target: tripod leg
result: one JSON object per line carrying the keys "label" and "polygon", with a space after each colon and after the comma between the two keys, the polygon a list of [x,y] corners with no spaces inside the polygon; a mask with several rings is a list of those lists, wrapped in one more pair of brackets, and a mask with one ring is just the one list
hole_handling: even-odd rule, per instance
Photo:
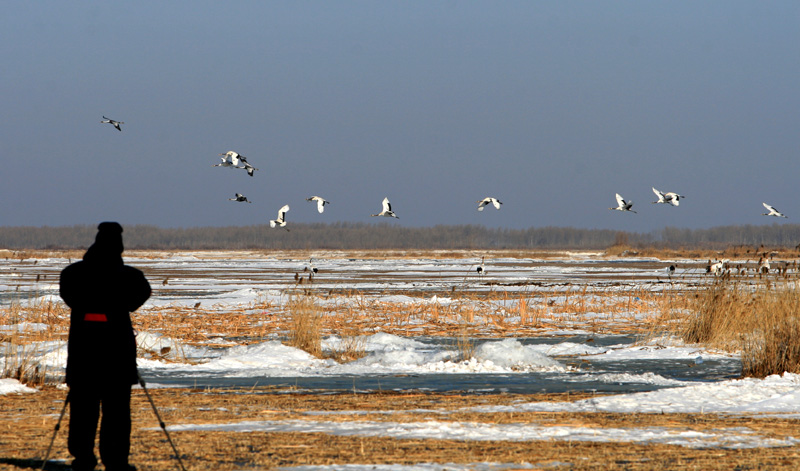
{"label": "tripod leg", "polygon": [[42,464],[41,470],[44,470],[45,467],[50,455],[57,434],[59,430],[69,402],[70,397],[68,392],[66,397],[58,420],[55,426],[54,431],[52,436],[43,461]]}
{"label": "tripod leg", "polygon": [[146,387],[145,382],[141,376],[139,376],[139,383],[144,391],[147,398],[153,409],[153,410],[161,428],[164,432],[168,441],[172,448],[178,462],[179,466],[182,471],[187,471],[183,464],[179,453],[166,428],[166,426],[161,417],[155,404]]}

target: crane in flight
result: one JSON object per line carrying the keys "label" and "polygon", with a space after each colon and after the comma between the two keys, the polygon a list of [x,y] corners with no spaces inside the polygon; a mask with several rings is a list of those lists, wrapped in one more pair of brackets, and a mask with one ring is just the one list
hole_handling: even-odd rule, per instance
{"label": "crane in flight", "polygon": [[99,123],[105,123],[112,124],[118,131],[122,131],[122,130],[120,125],[125,123],[124,122],[120,122],[103,116],[103,120]]}
{"label": "crane in flight", "polygon": [[658,198],[658,201],[652,202],[653,204],[657,204],[661,203],[666,204],[670,204],[673,206],[679,206],[679,202],[681,198],[685,197],[674,192],[669,192],[665,193],[658,190],[653,187],[652,189]]}
{"label": "crane in flight", "polygon": [[392,211],[390,201],[389,203],[388,197],[385,197],[382,202],[382,210],[380,213],[370,215],[374,217],[378,216],[400,218]]}
{"label": "crane in flight", "polygon": [[254,171],[259,170],[244,160],[242,156],[240,156],[240,159],[243,163],[243,167],[235,167],[237,168],[241,168],[246,170],[249,176],[254,176]]}
{"label": "crane in flight", "polygon": [[770,212],[766,213],[762,213],[762,215],[769,216],[788,218],[787,216],[786,216],[782,213],[772,206],[766,203],[762,203],[762,205]]}
{"label": "crane in flight", "polygon": [[493,197],[487,197],[483,199],[478,201],[479,205],[477,210],[482,212],[487,205],[492,204],[498,211],[503,203],[497,199]]}
{"label": "crane in flight", "polygon": [[232,151],[228,151],[230,152],[218,154],[223,157],[221,157],[221,163],[216,164],[212,166],[229,167],[238,168],[239,160],[239,155]]}
{"label": "crane in flight", "polygon": [[319,213],[323,213],[325,204],[330,204],[330,202],[319,196],[313,196],[305,199],[310,202],[316,201],[317,205],[317,208]]}
{"label": "crane in flight", "polygon": [[285,214],[290,210],[289,205],[284,205],[279,209],[278,216],[275,220],[270,220],[270,227],[273,228],[279,227],[284,228],[288,231],[290,230],[284,226],[286,226]]}
{"label": "crane in flight", "polygon": [[252,202],[247,199],[247,197],[239,193],[235,193],[235,198],[229,198],[229,201],[244,202],[250,203]]}
{"label": "crane in flight", "polygon": [[617,207],[608,208],[612,210],[627,211],[637,213],[631,209],[633,205],[633,201],[626,201],[621,195],[617,193],[616,198],[618,205]]}

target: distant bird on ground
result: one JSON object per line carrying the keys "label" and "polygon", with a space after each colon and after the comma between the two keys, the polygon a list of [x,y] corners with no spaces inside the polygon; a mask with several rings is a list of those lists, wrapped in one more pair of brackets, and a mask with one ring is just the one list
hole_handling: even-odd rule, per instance
{"label": "distant bird on ground", "polygon": [[313,259],[311,258],[310,257],[309,262],[307,269],[313,273],[315,274],[318,273],[318,269],[313,263]]}
{"label": "distant bird on ground", "polygon": [[245,196],[239,193],[235,193],[235,198],[230,198],[229,201],[244,202],[251,203]]}
{"label": "distant bird on ground", "polygon": [[124,124],[124,122],[121,122],[113,120],[104,116],[103,117],[103,121],[99,122],[102,123],[106,123],[111,124],[119,131],[121,131],[121,124]]}
{"label": "distant bird on ground", "polygon": [[762,213],[762,215],[779,217],[788,218],[788,217],[783,214],[776,209],[772,206],[766,203],[762,203],[762,205],[770,212],[766,213]]}
{"label": "distant bird on ground", "polygon": [[652,202],[654,204],[662,203],[666,204],[670,204],[674,206],[679,206],[679,202],[681,198],[685,197],[673,192],[664,193],[658,190],[653,187],[652,189],[658,198],[658,201]]}
{"label": "distant bird on ground", "polygon": [[667,270],[665,270],[669,278],[671,279],[672,275],[674,275],[676,268],[674,264],[672,264],[665,269]]}
{"label": "distant bird on ground", "polygon": [[216,164],[212,166],[240,168],[242,167],[238,167],[239,160],[238,158],[238,154],[232,151],[226,153],[221,153],[221,163]]}
{"label": "distant bird on ground", "polygon": [[477,274],[480,276],[485,274],[484,257],[482,257],[481,262],[481,263],[476,269]]}
{"label": "distant bird on ground", "polygon": [[623,199],[621,195],[616,194],[616,199],[619,206],[608,208],[612,210],[627,211],[637,213],[631,209],[633,205],[633,201],[627,201]]}
{"label": "distant bird on ground", "polygon": [[759,260],[759,264],[758,271],[760,274],[764,274],[768,273],[771,267],[770,266],[769,258],[765,257],[761,257]]}
{"label": "distant bird on ground", "polygon": [[317,208],[319,213],[323,213],[325,204],[330,204],[330,202],[319,196],[313,196],[305,199],[308,201],[316,201],[317,203]]}
{"label": "distant bird on ground", "polygon": [[503,203],[497,199],[492,197],[487,197],[483,199],[478,201],[479,205],[477,209],[479,211],[483,211],[486,206],[492,204],[498,211]]}
{"label": "distant bird on ground", "polygon": [[708,264],[706,267],[706,273],[710,273],[714,275],[724,275],[728,269],[728,265],[729,259],[724,259],[716,262],[712,264],[709,259]]}
{"label": "distant bird on ground", "polygon": [[388,197],[385,197],[382,202],[382,210],[380,213],[371,215],[372,217],[379,216],[399,218],[396,214],[392,211],[390,201],[389,203]]}
{"label": "distant bird on ground", "polygon": [[[285,205],[281,207],[278,213],[278,217],[274,220],[270,220],[270,228],[274,228],[278,227],[285,228],[286,224],[285,217],[285,213],[289,211],[290,209],[289,205]],[[290,229],[286,228],[287,232]]]}

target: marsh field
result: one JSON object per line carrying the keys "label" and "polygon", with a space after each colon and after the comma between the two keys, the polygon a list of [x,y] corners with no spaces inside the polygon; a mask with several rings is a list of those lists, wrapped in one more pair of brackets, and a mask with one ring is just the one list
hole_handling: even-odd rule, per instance
{"label": "marsh field", "polygon": [[[346,469],[350,470],[569,469],[796,469],[800,464],[800,376],[792,363],[762,360],[767,353],[785,360],[795,358],[794,319],[798,300],[796,254],[769,251],[714,254],[652,254],[618,251],[261,251],[125,252],[125,262],[144,271],[154,290],[151,299],[133,315],[139,349],[139,370],[187,469]],[[82,252],[8,252],[0,260],[0,423],[0,469],[39,469],[67,394],[63,382],[69,313],[58,297],[58,274]],[[135,388],[132,461],[140,470],[180,468],[142,388]],[[46,469],[68,469],[65,424],[57,435]],[[705,273],[710,261],[728,259],[721,274]],[[788,331],[772,328],[771,322],[792,327]],[[776,311],[790,316],[772,321]]]}

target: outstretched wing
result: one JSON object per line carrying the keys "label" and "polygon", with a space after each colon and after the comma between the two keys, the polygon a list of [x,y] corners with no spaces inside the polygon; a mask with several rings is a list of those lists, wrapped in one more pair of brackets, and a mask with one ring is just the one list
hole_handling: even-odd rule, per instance
{"label": "outstretched wing", "polygon": [[285,213],[289,211],[290,209],[289,205],[284,205],[284,206],[280,208],[278,215],[278,219],[281,223],[285,221]]}
{"label": "outstretched wing", "polygon": [[652,189],[655,194],[658,198],[658,203],[661,203],[665,201],[665,194],[658,190],[653,187]]}
{"label": "outstretched wing", "polygon": [[383,211],[389,212],[393,211],[391,209],[391,205],[388,199],[388,197],[385,197],[382,202]]}
{"label": "outstretched wing", "polygon": [[626,206],[626,203],[624,199],[619,193],[615,194],[618,207],[622,208]]}
{"label": "outstretched wing", "polygon": [[500,209],[500,205],[503,204],[498,200],[494,198],[492,198],[492,203],[496,209]]}

